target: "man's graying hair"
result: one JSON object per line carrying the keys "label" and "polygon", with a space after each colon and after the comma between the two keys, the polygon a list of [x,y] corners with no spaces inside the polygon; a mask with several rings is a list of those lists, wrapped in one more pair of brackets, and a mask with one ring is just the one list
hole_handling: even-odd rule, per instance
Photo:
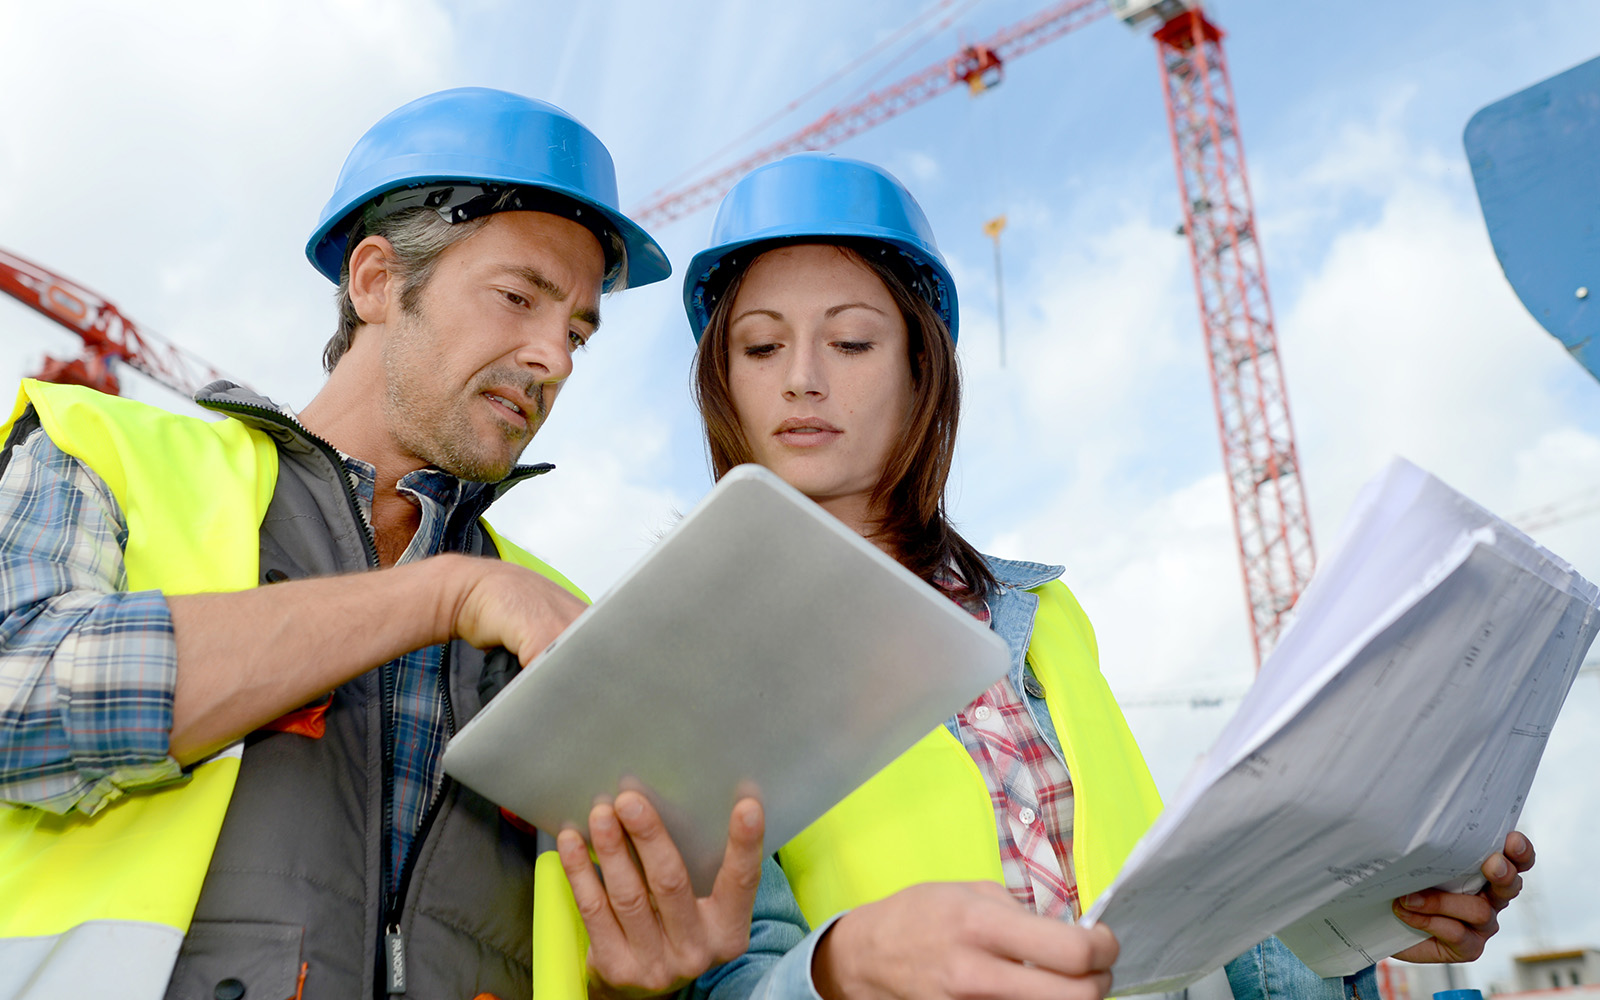
{"label": "man's graying hair", "polygon": [[[363,324],[350,297],[350,258],[355,247],[369,236],[382,236],[393,248],[390,257],[391,271],[401,282],[399,305],[405,313],[415,313],[438,260],[447,249],[476,233],[495,212],[502,211],[517,193],[513,188],[502,193],[490,211],[480,217],[453,224],[445,221],[434,208],[418,207],[387,215],[378,214],[376,202],[367,206],[348,234],[337,293],[338,328],[323,350],[324,371],[330,373],[350,347],[355,331]],[[604,279],[605,286],[626,285],[626,250],[621,235],[608,228],[600,238],[608,267]]]}

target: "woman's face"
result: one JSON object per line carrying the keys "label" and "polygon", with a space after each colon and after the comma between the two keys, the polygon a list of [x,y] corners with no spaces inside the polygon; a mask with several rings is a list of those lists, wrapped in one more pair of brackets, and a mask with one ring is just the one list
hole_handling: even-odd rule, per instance
{"label": "woman's face", "polygon": [[730,308],[728,373],[734,407],[755,460],[845,520],[874,517],[865,504],[893,448],[899,443],[913,402],[906,323],[884,282],[856,259],[828,245],[800,245],[770,251],[757,258],[745,275]]}

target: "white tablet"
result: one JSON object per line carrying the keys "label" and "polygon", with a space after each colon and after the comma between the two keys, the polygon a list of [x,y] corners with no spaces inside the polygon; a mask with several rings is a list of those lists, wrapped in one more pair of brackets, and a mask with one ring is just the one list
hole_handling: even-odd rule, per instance
{"label": "white tablet", "polygon": [[586,833],[592,804],[631,786],[649,794],[682,852],[698,894],[708,894],[724,853],[730,810],[741,794],[755,793],[765,805],[767,849],[778,848],[1006,673],[1010,655],[1003,641],[951,601],[765,469],[750,464],[733,470],[635,566],[451,740],[442,759],[445,772],[537,826],[553,832],[570,823]]}

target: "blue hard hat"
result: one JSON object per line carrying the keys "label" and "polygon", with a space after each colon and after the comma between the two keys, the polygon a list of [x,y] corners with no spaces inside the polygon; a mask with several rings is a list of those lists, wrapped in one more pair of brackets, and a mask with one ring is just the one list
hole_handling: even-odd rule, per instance
{"label": "blue hard hat", "polygon": [[[607,148],[583,124],[553,105],[500,90],[471,87],[437,92],[412,101],[383,118],[360,139],[348,157],[305,251],[317,271],[338,283],[349,230],[363,208],[381,196],[395,201],[394,210],[419,205],[436,208],[447,221],[456,222],[479,216],[510,190],[513,205],[565,215],[595,231],[610,230],[620,235],[626,257],[626,286],[635,287],[665,279],[672,269],[661,247],[642,229],[619,211],[614,166]],[[609,242],[601,236],[609,275],[613,264]],[[617,281],[608,277],[605,290],[610,292]]]}
{"label": "blue hard hat", "polygon": [[697,343],[704,332],[719,295],[734,275],[772,245],[812,242],[877,243],[898,252],[898,264],[909,265],[913,287],[942,317],[954,341],[957,331],[957,291],[923,211],[905,187],[885,169],[862,161],[817,153],[800,153],[760,167],[743,177],[724,197],[712,227],[712,246],[694,256],[684,279],[684,303]]}

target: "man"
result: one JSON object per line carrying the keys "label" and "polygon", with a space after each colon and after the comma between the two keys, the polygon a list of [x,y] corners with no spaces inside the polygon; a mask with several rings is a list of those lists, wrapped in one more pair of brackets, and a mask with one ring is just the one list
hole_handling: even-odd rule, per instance
{"label": "man", "polygon": [[[528,996],[535,832],[440,773],[442,743],[495,692],[481,649],[503,646],[527,663],[582,610],[581,595],[552,569],[496,536],[479,517],[498,495],[551,467],[515,464],[549,412],[578,350],[598,331],[601,292],[660,281],[671,270],[657,243],[618,211],[611,157],[595,136],[557,108],[501,91],[467,88],[422,97],[378,122],[352,150],[306,254],[338,287],[339,329],[324,353],[329,381],[299,416],[228,382],[211,385],[196,400],[229,419],[209,424],[72,387],[26,383],[0,464],[0,800],[0,904],[0,996],[249,997]],[[595,833],[608,884],[579,880],[591,942],[591,989],[669,989],[743,949],[760,865],[761,811],[743,802],[731,821],[728,860],[712,898],[692,899],[676,851],[642,798],[622,796]],[[632,879],[608,877],[629,843],[641,859]],[[616,919],[642,902],[663,920]]]}

